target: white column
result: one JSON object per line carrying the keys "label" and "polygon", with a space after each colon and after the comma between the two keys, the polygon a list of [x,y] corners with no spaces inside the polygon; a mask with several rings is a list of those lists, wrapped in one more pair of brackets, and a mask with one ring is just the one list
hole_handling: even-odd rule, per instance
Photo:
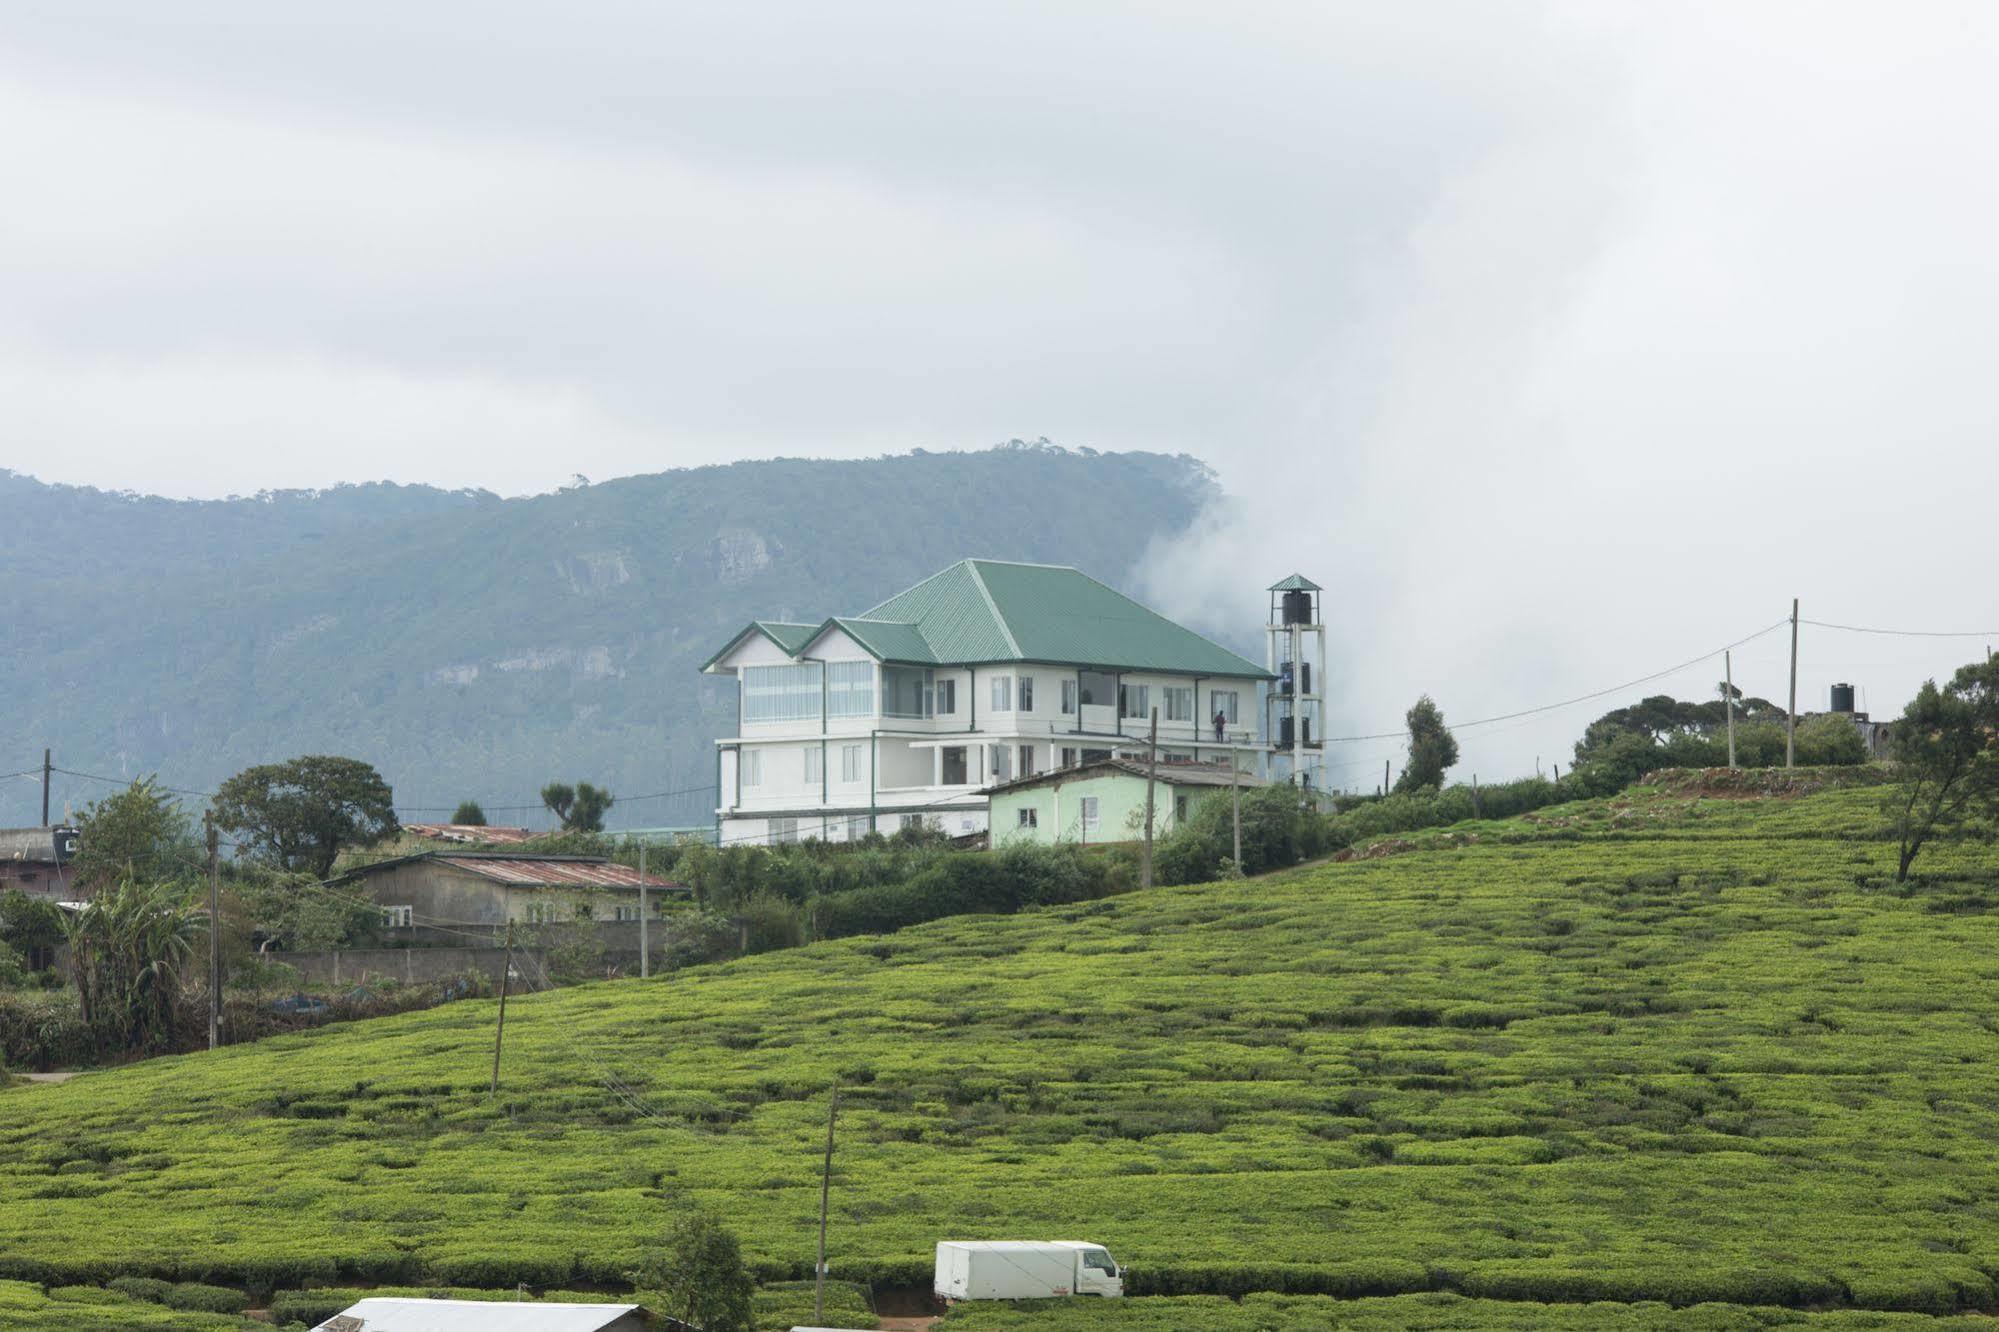
{"label": "white column", "polygon": [[933,757],[933,786],[942,787],[942,746],[938,746],[932,749]]}

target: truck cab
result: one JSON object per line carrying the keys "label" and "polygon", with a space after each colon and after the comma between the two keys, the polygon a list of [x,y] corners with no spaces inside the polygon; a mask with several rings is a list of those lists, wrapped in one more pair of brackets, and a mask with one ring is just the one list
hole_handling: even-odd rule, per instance
{"label": "truck cab", "polygon": [[1123,1293],[1123,1271],[1105,1247],[1090,1242],[1074,1241],[1058,1241],[1065,1247],[1073,1249],[1076,1253],[1076,1272],[1074,1290],[1077,1295],[1091,1295],[1107,1297],[1121,1297]]}

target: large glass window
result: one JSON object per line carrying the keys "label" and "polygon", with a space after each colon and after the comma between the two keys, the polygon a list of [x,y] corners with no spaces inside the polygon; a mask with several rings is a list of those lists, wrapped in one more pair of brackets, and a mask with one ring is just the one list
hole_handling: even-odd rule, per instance
{"label": "large glass window", "polygon": [[1001,675],[992,677],[990,684],[990,710],[995,713],[1011,712],[1012,708],[1012,676]]}
{"label": "large glass window", "polygon": [[868,661],[848,661],[827,663],[827,695],[829,716],[837,718],[867,717],[873,715],[873,663]]}
{"label": "large glass window", "polygon": [[1111,673],[1084,671],[1079,673],[1079,685],[1082,705],[1111,706],[1116,699],[1116,679]]}
{"label": "large glass window", "polygon": [[1077,707],[1077,699],[1078,681],[1066,679],[1061,682],[1060,699],[1060,712],[1064,715],[1075,715]]}
{"label": "large glass window", "polygon": [[1149,686],[1125,684],[1120,687],[1119,694],[1121,706],[1121,715],[1126,718],[1145,718],[1149,716]]}
{"label": "large glass window", "polygon": [[1098,796],[1085,796],[1080,799],[1080,818],[1082,830],[1087,833],[1097,831],[1099,818],[1099,809]]}
{"label": "large glass window", "polygon": [[955,700],[955,679],[936,679],[934,686],[935,711],[936,715],[951,715],[957,712]]}
{"label": "large glass window", "polygon": [[1033,692],[1034,678],[1029,675],[1021,675],[1018,679],[1018,710],[1024,713],[1033,711]]}
{"label": "large glass window", "polygon": [[1210,696],[1210,701],[1216,712],[1222,716],[1226,724],[1233,725],[1238,723],[1238,692],[1233,690],[1213,690]]}
{"label": "large glass window", "polygon": [[774,844],[787,844],[796,843],[799,839],[799,829],[797,817],[783,817],[770,820],[769,827],[770,841]]}
{"label": "large glass window", "polygon": [[881,671],[881,711],[884,716],[903,718],[925,718],[932,715],[933,672],[925,668],[894,666],[882,666]]}
{"label": "large glass window", "polygon": [[814,720],[819,718],[822,699],[821,665],[813,662],[789,665],[745,667],[743,671],[743,719],[745,723]]}
{"label": "large glass window", "polygon": [[1193,704],[1194,692],[1191,687],[1174,687],[1170,686],[1163,689],[1165,708],[1165,720],[1184,722],[1193,720]]}
{"label": "large glass window", "polygon": [[763,755],[761,750],[752,749],[739,752],[739,761],[741,768],[740,783],[744,786],[760,785],[762,781],[762,761]]}

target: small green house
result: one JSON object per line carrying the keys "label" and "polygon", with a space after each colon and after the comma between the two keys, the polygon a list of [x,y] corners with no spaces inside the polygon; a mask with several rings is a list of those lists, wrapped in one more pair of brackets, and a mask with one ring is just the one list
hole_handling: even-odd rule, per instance
{"label": "small green house", "polygon": [[[995,847],[1026,842],[1046,844],[1120,842],[1143,838],[1148,765],[1136,759],[1108,757],[1032,775],[988,788],[990,843]],[[1251,773],[1233,771],[1225,764],[1159,763],[1154,792],[1154,837],[1163,836],[1192,814],[1202,799],[1219,791],[1225,795],[1233,783],[1247,789],[1265,784]]]}

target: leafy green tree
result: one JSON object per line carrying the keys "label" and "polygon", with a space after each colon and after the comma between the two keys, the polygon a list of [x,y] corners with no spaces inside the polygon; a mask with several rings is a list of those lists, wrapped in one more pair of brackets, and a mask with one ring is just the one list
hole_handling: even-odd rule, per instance
{"label": "leafy green tree", "polygon": [[735,1236],[709,1214],[691,1210],[681,1216],[658,1249],[632,1277],[641,1290],[659,1291],[663,1311],[706,1332],[751,1332],[755,1325],[752,1307],[754,1284],[745,1265]]}
{"label": "leafy green tree", "polygon": [[217,823],[235,836],[252,857],[287,872],[327,878],[343,850],[380,841],[398,831],[391,788],[371,764],[338,756],[305,756],[282,763],[255,766],[225,781],[214,799]]}
{"label": "leafy green tree", "polygon": [[1410,738],[1407,762],[1395,785],[1395,791],[1406,793],[1424,788],[1441,788],[1446,771],[1458,761],[1459,745],[1446,726],[1441,711],[1426,693],[1408,711],[1406,718]]}
{"label": "leafy green tree", "polygon": [[110,887],[122,879],[162,882],[197,877],[204,853],[196,841],[187,814],[176,800],[149,777],[134,781],[128,788],[87,804],[78,822],[78,849],[71,866],[78,886],[87,893]]}
{"label": "leafy green tree", "polygon": [[95,896],[80,909],[62,916],[71,976],[78,992],[83,1021],[109,1029],[125,1050],[165,1049],[171,1042],[182,999],[182,977],[203,924],[186,885],[126,880]]}
{"label": "leafy green tree", "polygon": [[54,948],[63,938],[62,912],[50,902],[29,896],[17,890],[10,889],[0,894],[0,943],[8,944],[21,955],[30,969],[37,970],[53,965]]}
{"label": "leafy green tree", "polygon": [[453,814],[451,822],[456,825],[465,826],[486,826],[487,819],[480,804],[474,800],[465,800],[457,807]]}
{"label": "leafy green tree", "polygon": [[1927,841],[1956,830],[1976,815],[1999,816],[1999,657],[1959,668],[1949,684],[1940,689],[1933,680],[1925,682],[1891,731],[1891,750],[1897,762],[1899,779],[1887,798],[1887,810],[1899,842],[1898,882],[1905,882],[1911,866]]}
{"label": "leafy green tree", "polygon": [[379,910],[353,892],[312,892],[313,880],[310,875],[282,873],[255,866],[232,883],[229,894],[238,910],[232,911],[225,905],[225,918],[237,918],[254,934],[283,949],[311,952],[354,946],[368,939],[379,922]]}
{"label": "leafy green tree", "polygon": [[573,787],[566,783],[554,782],[543,787],[540,794],[545,805],[561,822],[565,831],[580,832],[602,832],[605,813],[614,805],[614,798],[609,791],[598,788],[587,782],[582,782]]}

